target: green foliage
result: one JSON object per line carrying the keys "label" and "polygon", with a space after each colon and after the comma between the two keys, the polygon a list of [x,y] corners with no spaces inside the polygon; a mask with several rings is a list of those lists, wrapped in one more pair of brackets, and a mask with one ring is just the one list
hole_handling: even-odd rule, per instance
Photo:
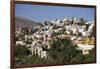
{"label": "green foliage", "polygon": [[82,63],[84,60],[84,55],[82,55],[81,51],[77,51],[77,55],[71,59],[71,63]]}
{"label": "green foliage", "polygon": [[92,62],[95,61],[95,55],[93,50],[89,52],[91,53],[90,54],[84,55],[83,55],[81,51],[76,50],[76,47],[78,46],[74,46],[72,42],[70,41],[72,40],[66,39],[57,39],[59,40],[54,40],[50,43],[51,47],[49,51],[48,51],[50,58],[50,60],[48,62],[52,64],[63,64],[76,63]]}
{"label": "green foliage", "polygon": [[81,35],[83,34],[79,32],[77,35],[79,37],[83,36]]}
{"label": "green foliage", "polygon": [[36,55],[34,55],[25,59],[25,64],[45,64],[45,60],[41,59]]}
{"label": "green foliage", "polygon": [[85,55],[83,55],[81,51],[76,50],[77,44],[76,46],[74,45],[73,44],[71,40],[69,39],[63,39],[57,38],[57,40],[53,40],[50,42],[50,46],[51,46],[49,50],[47,52],[49,56],[48,59],[44,60],[46,59],[42,59],[37,55],[27,56],[26,52],[29,50],[24,46],[19,46],[21,45],[17,46],[16,47],[16,51],[15,49],[16,53],[16,58],[18,58],[22,61],[24,61],[24,64],[64,64],[77,63],[92,62],[96,61],[95,60],[95,49],[91,50],[89,54]]}
{"label": "green foliage", "polygon": [[95,47],[93,50],[89,51],[90,53],[89,54],[84,56],[85,59],[84,62],[94,62],[96,58],[95,57]]}
{"label": "green foliage", "polygon": [[80,22],[81,24],[85,24],[86,20],[85,22],[84,18],[80,18]]}
{"label": "green foliage", "polygon": [[19,45],[15,47],[15,53],[16,57],[21,59],[25,57],[26,56],[28,51],[30,51],[24,46]]}
{"label": "green foliage", "polygon": [[63,28],[57,32],[53,31],[52,34],[52,36],[56,36],[61,34],[65,34],[64,33],[66,30],[67,29]]}
{"label": "green foliage", "polygon": [[53,30],[52,35],[52,36],[56,36],[61,34],[61,31],[58,32],[54,32]]}
{"label": "green foliage", "polygon": [[32,44],[32,40],[29,40],[25,41],[25,43],[30,44]]}
{"label": "green foliage", "polygon": [[73,46],[72,42],[68,39],[59,39],[56,41],[57,40],[52,41],[50,45],[51,45],[51,47],[48,53],[49,53],[50,56],[53,61],[52,63],[61,63],[65,64],[70,62],[73,57],[76,56],[77,53],[75,48],[77,47]]}

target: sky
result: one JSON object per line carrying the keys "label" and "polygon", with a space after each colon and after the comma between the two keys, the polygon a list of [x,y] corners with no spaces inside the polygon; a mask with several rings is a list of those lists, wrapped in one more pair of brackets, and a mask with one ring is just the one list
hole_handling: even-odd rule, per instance
{"label": "sky", "polygon": [[75,7],[60,6],[55,6],[41,5],[37,5],[23,4],[16,4],[15,7],[15,16],[18,17],[22,17],[35,21],[42,22],[40,21],[50,20],[57,19],[61,19],[66,17],[67,18],[76,17],[77,18],[81,18],[82,17],[88,21],[90,21],[94,19],[94,8],[89,8]]}

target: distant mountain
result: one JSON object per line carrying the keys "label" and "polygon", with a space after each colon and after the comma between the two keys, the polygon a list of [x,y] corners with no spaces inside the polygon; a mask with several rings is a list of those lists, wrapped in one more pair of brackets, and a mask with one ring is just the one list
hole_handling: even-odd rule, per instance
{"label": "distant mountain", "polygon": [[19,26],[24,27],[26,27],[31,28],[35,26],[40,26],[38,25],[42,26],[42,24],[38,22],[33,21],[29,19],[22,17],[15,17],[15,27],[21,27]]}

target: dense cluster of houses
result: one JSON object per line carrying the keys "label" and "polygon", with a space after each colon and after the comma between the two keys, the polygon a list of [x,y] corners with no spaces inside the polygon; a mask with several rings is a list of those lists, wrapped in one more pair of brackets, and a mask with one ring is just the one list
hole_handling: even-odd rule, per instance
{"label": "dense cluster of houses", "polygon": [[[48,54],[47,52],[49,48],[50,50],[50,44],[49,44],[52,39],[57,37],[63,39],[63,38],[67,38],[71,40],[72,40],[73,44],[77,44],[77,50],[82,50],[82,53],[85,54],[89,54],[89,50],[92,50],[94,48],[95,44],[95,40],[94,36],[91,36],[91,35],[93,31],[94,25],[94,21],[88,22],[86,22],[82,24],[79,19],[76,18],[70,19],[65,18],[61,20],[59,19],[57,19],[52,21],[48,21],[44,23],[41,24],[43,24],[42,28],[41,26],[36,26],[33,28],[37,28],[39,29],[35,32],[31,34],[26,34],[22,33],[25,31],[20,27],[15,31],[16,37],[19,40],[16,40],[16,46],[20,45],[25,46],[31,51],[31,55],[36,54],[34,55],[38,55],[41,59],[42,58],[46,59],[49,58]],[[22,35],[24,36],[19,36]],[[56,36],[55,35],[56,33]],[[22,37],[24,38],[21,38]]]}

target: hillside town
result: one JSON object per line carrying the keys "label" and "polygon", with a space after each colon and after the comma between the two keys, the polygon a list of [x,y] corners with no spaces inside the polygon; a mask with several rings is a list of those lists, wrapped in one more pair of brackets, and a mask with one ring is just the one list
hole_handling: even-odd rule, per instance
{"label": "hillside town", "polygon": [[15,34],[16,41],[15,46],[21,45],[19,46],[24,46],[30,51],[28,55],[28,57],[32,56],[33,55],[38,55],[38,57],[42,58],[40,59],[45,59],[45,60],[49,58],[50,57],[48,53],[48,49],[49,51],[51,47],[50,42],[52,42],[54,40],[63,39],[67,39],[71,40],[73,45],[76,46],[76,50],[80,50],[84,56],[85,55],[86,55],[90,53],[89,51],[93,49],[94,47],[95,49],[95,24],[94,20],[92,21],[87,21],[82,18],[79,19],[74,17],[72,19],[66,18],[60,19],[56,19],[48,21],[41,22],[42,25],[37,25],[33,27],[27,28],[20,25],[17,29],[16,27]]}

